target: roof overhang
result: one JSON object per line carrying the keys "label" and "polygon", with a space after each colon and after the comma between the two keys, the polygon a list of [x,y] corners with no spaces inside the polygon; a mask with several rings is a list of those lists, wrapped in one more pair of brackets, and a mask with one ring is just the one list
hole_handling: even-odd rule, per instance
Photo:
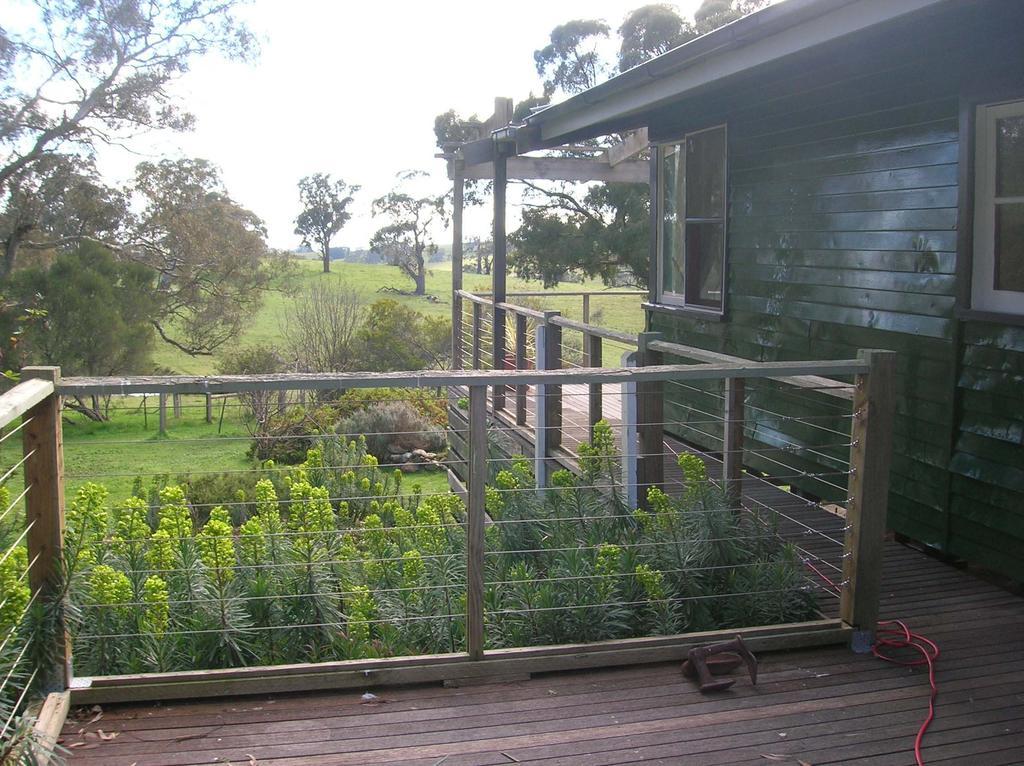
{"label": "roof overhang", "polygon": [[527,118],[525,127],[532,133],[537,147],[606,134],[610,125],[629,125],[631,116],[639,119],[642,114],[719,81],[783,58],[922,10],[945,3],[950,0],[785,0],[734,22],[670,51],[567,100],[539,111]]}

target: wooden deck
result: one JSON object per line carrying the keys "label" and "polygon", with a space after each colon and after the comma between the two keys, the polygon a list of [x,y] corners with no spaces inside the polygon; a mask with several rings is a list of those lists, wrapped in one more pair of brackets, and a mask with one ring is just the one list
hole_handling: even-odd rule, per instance
{"label": "wooden deck", "polygon": [[[928,706],[927,674],[835,648],[763,655],[758,687],[741,679],[731,691],[702,697],[673,664],[536,676],[532,680],[450,689],[433,686],[373,689],[383,702],[365,705],[356,692],[238,698],[158,705],[108,706],[95,723],[67,722],[63,743],[71,747],[69,763],[114,766],[178,766],[210,763],[267,766],[390,764],[408,766],[461,766],[517,763],[590,766],[638,763],[665,764],[769,764],[774,763],[912,765],[914,736]],[[937,716],[925,742],[925,763],[982,766],[1024,763],[1024,599],[896,543],[887,543],[883,616],[902,619],[941,644],[937,676],[940,691]],[[83,711],[84,721],[96,713]]]}
{"label": "wooden deck", "polygon": [[[101,719],[88,723],[97,713],[85,709],[65,726],[63,744],[70,748],[69,764],[93,766],[179,766],[217,763],[244,766],[352,766],[375,763],[408,766],[480,766],[516,763],[591,766],[622,764],[866,764],[912,766],[914,736],[927,711],[929,690],[926,671],[895,666],[841,647],[762,655],[759,683],[755,688],[742,676],[732,690],[706,697],[681,676],[677,663],[536,675],[530,680],[503,679],[487,684],[444,689],[439,684],[141,705],[104,706]],[[982,766],[1024,763],[1024,599],[893,541],[886,543],[882,618],[901,619],[940,644],[938,712],[925,743],[925,763]],[[744,503],[763,504],[785,514],[781,530],[811,555],[836,565],[844,521],[760,479],[744,481]],[[585,431],[586,415],[570,412],[565,445],[571,450]],[[822,611],[835,615],[835,599],[824,598]],[[716,476],[721,464],[709,457],[709,473]],[[687,448],[669,439],[665,453]],[[379,695],[375,703],[361,701],[364,691]],[[666,468],[675,469],[673,455],[666,454]]]}

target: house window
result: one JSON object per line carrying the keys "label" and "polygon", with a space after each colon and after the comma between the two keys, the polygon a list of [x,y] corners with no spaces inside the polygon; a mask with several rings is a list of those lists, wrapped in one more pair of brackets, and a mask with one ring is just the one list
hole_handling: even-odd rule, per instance
{"label": "house window", "polygon": [[685,135],[681,142],[660,146],[659,192],[661,225],[658,238],[659,294],[662,303],[685,306],[720,313],[723,308],[725,265],[726,221],[726,127],[720,126]]}
{"label": "house window", "polygon": [[972,272],[972,309],[1024,315],[1024,100],[978,107],[976,129],[974,237],[974,254]]}

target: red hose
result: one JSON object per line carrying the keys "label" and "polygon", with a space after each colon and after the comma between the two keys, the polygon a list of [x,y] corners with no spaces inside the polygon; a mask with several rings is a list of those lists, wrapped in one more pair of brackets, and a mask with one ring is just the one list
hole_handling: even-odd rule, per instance
{"label": "red hose", "polygon": [[[902,666],[916,666],[927,665],[930,686],[931,690],[928,715],[920,727],[915,740],[914,750],[917,766],[925,766],[921,754],[921,745],[926,732],[934,718],[935,702],[938,691],[935,679],[935,664],[941,653],[936,643],[921,635],[911,632],[904,622],[897,620],[880,622],[876,636],[876,641],[872,648],[873,654],[880,659]],[[921,657],[911,658],[894,656],[888,653],[905,649],[912,649],[919,653]]]}

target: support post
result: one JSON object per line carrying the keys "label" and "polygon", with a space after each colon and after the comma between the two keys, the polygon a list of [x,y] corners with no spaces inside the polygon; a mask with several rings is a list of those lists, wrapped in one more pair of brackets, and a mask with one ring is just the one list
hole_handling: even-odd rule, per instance
{"label": "support post", "polygon": [[[622,457],[622,483],[625,490],[627,508],[634,509],[638,507],[637,477],[637,385],[634,381],[621,384],[622,417],[620,450]],[[623,354],[620,363],[623,368],[633,368],[637,366],[637,352],[630,351]]]}
{"label": "support post", "polygon": [[478,660],[483,657],[484,637],[484,536],[488,448],[487,441],[486,406],[487,386],[470,386],[469,431],[469,458],[467,528],[467,586],[466,619],[467,651],[471,659]]}
{"label": "support post", "polygon": [[167,397],[166,393],[158,393],[159,417],[159,430],[158,432],[160,436],[167,436],[167,431],[166,427],[167,423]]}
{"label": "support post", "polygon": [[471,333],[472,347],[471,354],[472,368],[477,370],[481,369],[482,350],[481,346],[482,340],[482,306],[479,302],[473,301],[472,306],[472,322]]}
{"label": "support post", "polygon": [[[39,601],[43,603],[56,597],[55,585],[62,570],[63,543],[65,516],[62,426],[60,397],[54,393],[28,411],[23,418],[28,422],[23,429],[23,450],[26,457],[24,479],[27,490],[25,497],[25,517],[28,530],[26,537],[27,556],[30,563],[28,579],[32,594],[40,593]],[[56,660],[55,667],[46,669],[43,685],[47,691],[66,689],[72,679],[71,646],[67,633],[63,631],[53,648]],[[60,384],[60,367],[26,367],[21,370],[23,379],[40,378]]]}
{"label": "support post", "polygon": [[[599,383],[589,383],[588,412],[589,434],[592,441],[593,438],[593,426],[603,418],[603,386]],[[584,367],[602,367],[602,340],[600,336],[585,332],[583,337],[584,347]]]}
{"label": "support post", "polygon": [[863,349],[858,357],[869,365],[869,373],[856,376],[849,485],[840,616],[843,621],[854,627],[854,650],[869,651],[877,628],[882,564],[882,549],[886,524],[895,404],[895,352]]}
{"label": "support post", "polygon": [[176,393],[172,395],[173,407],[173,417],[176,419],[180,419],[182,416],[182,410],[181,395]]}
{"label": "support post", "polygon": [[[541,493],[548,485],[549,470],[548,459],[550,452],[552,435],[555,431],[552,417],[555,413],[548,405],[549,399],[553,399],[551,392],[554,387],[547,384],[536,384],[535,389],[534,456],[536,488]],[[538,370],[556,369],[559,356],[557,349],[552,353],[550,347],[554,342],[555,334],[551,331],[560,329],[549,323],[550,317],[557,316],[559,311],[544,312],[544,319],[539,321],[535,329],[536,366]],[[552,362],[553,357],[555,361],[555,367],[546,366]],[[559,426],[561,413],[559,408],[557,415]]]}
{"label": "support post", "polygon": [[[493,199],[494,209],[493,232],[492,286],[493,316],[493,370],[502,370],[505,366],[506,344],[506,332],[505,311],[497,307],[497,303],[504,303],[507,297],[506,286],[507,257],[506,214],[507,171],[507,145],[497,144],[494,165]],[[505,387],[502,383],[493,387],[493,407],[496,412],[505,408]]]}
{"label": "support post", "polygon": [[212,424],[213,420],[212,409],[212,395],[208,393],[205,396],[205,422],[208,424]]}
{"label": "support post", "polygon": [[582,297],[582,321],[585,325],[590,323],[590,299],[591,297],[589,293],[584,293]]}
{"label": "support post", "polygon": [[[527,316],[518,312],[515,316],[515,352],[516,368],[522,370],[527,368],[527,335],[528,331]],[[515,417],[517,425],[525,425],[527,421],[527,409],[528,385],[519,383],[516,387]]]}
{"label": "support post", "polygon": [[[654,382],[642,382],[637,384],[637,429],[638,437],[637,488],[640,505],[646,505],[648,489],[652,487],[663,488],[664,484],[664,384],[660,381]],[[643,332],[638,335],[638,367],[661,365],[664,358],[662,354],[649,348],[649,343],[662,338],[660,333]]]}
{"label": "support post", "polygon": [[464,194],[463,161],[453,159],[450,164],[453,171],[453,208],[452,227],[453,231],[452,254],[452,353],[451,366],[453,370],[463,368],[463,311],[462,298],[459,292],[463,286],[463,218]]}
{"label": "support post", "polygon": [[[546,439],[548,454],[554,449],[559,448],[562,442],[562,385],[546,385],[545,394],[537,403],[538,407],[544,406],[546,413],[547,434]],[[551,323],[551,317],[560,316],[560,312],[554,311],[546,312],[544,322],[546,329],[546,340],[544,352],[544,370],[555,370],[561,368],[562,338],[562,328]],[[538,360],[540,355],[538,350]]]}
{"label": "support post", "polygon": [[722,479],[729,507],[736,511],[740,510],[742,501],[742,485],[744,434],[744,410],[745,382],[743,378],[726,378],[725,383],[725,392],[723,418],[723,446]]}

